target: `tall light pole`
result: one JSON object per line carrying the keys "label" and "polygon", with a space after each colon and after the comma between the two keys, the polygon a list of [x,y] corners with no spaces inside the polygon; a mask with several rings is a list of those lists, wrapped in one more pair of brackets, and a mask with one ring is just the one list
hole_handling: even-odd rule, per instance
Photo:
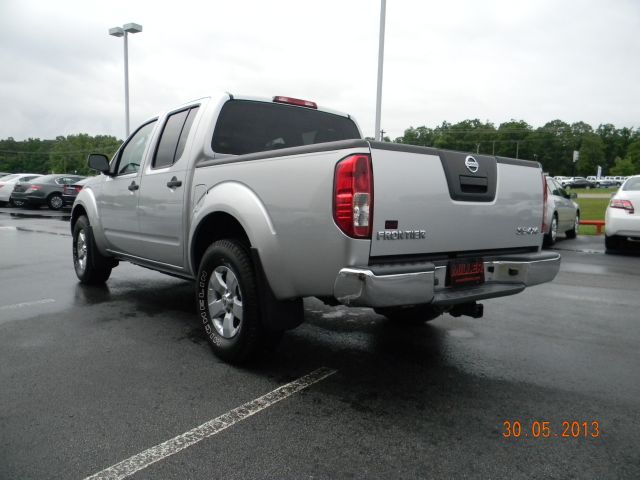
{"label": "tall light pole", "polygon": [[128,33],[137,33],[142,32],[142,26],[135,23],[128,23],[120,27],[114,27],[109,29],[109,34],[116,37],[124,37],[124,65],[125,87],[125,113],[126,135],[128,137],[130,132],[129,111],[129,102],[128,67]]}
{"label": "tall light pole", "polygon": [[386,7],[386,0],[381,0],[380,27],[379,48],[378,67],[377,90],[376,107],[375,130],[374,138],[377,140],[382,141],[382,135],[380,126],[381,116],[381,106],[382,86],[383,68],[384,46],[385,27]]}

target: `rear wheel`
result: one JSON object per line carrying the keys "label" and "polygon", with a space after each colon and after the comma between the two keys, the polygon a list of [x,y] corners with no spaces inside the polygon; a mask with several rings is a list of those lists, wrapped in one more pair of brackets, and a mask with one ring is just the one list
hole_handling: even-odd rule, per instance
{"label": "rear wheel", "polygon": [[620,249],[623,245],[624,240],[622,237],[615,235],[609,236],[605,235],[605,244],[606,250],[616,250]]}
{"label": "rear wheel", "polygon": [[207,249],[200,264],[196,292],[199,316],[207,337],[216,355],[226,361],[234,363],[241,363],[250,359],[265,350],[274,349],[281,337],[283,332],[267,329],[262,323],[255,271],[248,252],[244,245],[236,240],[217,240]]}
{"label": "rear wheel", "polygon": [[63,200],[61,195],[60,194],[54,193],[47,198],[47,204],[50,209],[55,210],[60,210],[63,206]]}
{"label": "rear wheel", "polygon": [[555,212],[552,217],[550,228],[548,233],[544,235],[544,245],[549,246],[555,244],[557,238],[558,222],[557,214]]}
{"label": "rear wheel", "polygon": [[387,307],[375,308],[374,311],[379,314],[384,316],[390,320],[395,322],[413,325],[419,325],[437,318],[443,313],[442,310],[437,307],[430,305],[415,305],[417,306],[403,307]]}
{"label": "rear wheel", "polygon": [[567,231],[566,232],[566,237],[569,239],[575,239],[578,233],[580,218],[579,212],[577,212],[576,215],[574,223],[573,228]]}
{"label": "rear wheel", "polygon": [[113,263],[111,259],[100,254],[95,244],[89,222],[87,216],[82,216],[78,218],[73,230],[73,261],[76,274],[81,283],[89,285],[104,284],[109,277],[112,271]]}

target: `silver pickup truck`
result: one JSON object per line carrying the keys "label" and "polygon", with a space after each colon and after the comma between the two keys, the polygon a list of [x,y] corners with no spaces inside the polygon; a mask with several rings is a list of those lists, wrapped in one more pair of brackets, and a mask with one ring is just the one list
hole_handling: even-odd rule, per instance
{"label": "silver pickup truck", "polygon": [[316,103],[287,97],[260,99],[225,95],[220,98],[204,98],[182,105],[144,123],[126,140],[111,160],[103,155],[89,155],[89,166],[103,174],[84,185],[72,208],[73,264],[82,284],[104,283],[121,260],[194,281],[198,316],[215,353],[226,361],[241,362],[276,344],[284,330],[297,327],[304,319],[302,297],[316,296],[331,305],[370,307],[387,318],[401,322],[424,322],[444,313],[482,317],[480,300],[519,293],[529,286],[551,281],[559,271],[560,255],[541,251],[546,188],[540,165],[530,161],[363,140],[356,122],[349,116],[317,107]]}

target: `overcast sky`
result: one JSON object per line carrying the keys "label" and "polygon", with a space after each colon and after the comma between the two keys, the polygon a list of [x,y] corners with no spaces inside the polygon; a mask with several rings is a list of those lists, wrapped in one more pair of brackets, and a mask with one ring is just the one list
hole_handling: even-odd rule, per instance
{"label": "overcast sky", "polygon": [[[77,133],[124,135],[124,90],[123,39],[107,35],[109,28],[131,22],[142,24],[144,32],[129,36],[131,129],[155,113],[195,98],[223,92],[260,96],[287,95],[315,101],[323,106],[353,114],[366,137],[374,134],[380,0],[265,1],[249,0],[159,2],[142,0],[0,0],[0,138],[46,138]],[[640,124],[640,0],[431,1],[387,0],[387,16],[382,111],[382,128],[394,139],[410,126],[430,126],[472,118],[495,123],[521,118],[536,127],[556,118],[569,122],[584,121],[595,127],[602,123],[638,128]]]}

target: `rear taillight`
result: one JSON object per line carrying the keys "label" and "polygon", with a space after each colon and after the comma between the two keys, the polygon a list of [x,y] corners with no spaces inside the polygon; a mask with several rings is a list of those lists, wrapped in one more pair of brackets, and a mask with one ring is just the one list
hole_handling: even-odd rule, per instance
{"label": "rear taillight", "polygon": [[610,203],[610,207],[613,208],[617,208],[626,210],[628,213],[633,214],[634,212],[634,207],[632,203],[628,200],[614,199],[612,199]]}
{"label": "rear taillight", "polygon": [[543,235],[546,231],[547,226],[546,223],[547,208],[548,198],[548,189],[545,175],[543,173],[542,176],[543,198],[542,222],[541,231]]}
{"label": "rear taillight", "polygon": [[74,188],[76,193],[78,193],[82,190],[83,186],[79,186],[77,185],[72,188]]}
{"label": "rear taillight", "polygon": [[347,235],[353,238],[371,238],[371,230],[373,214],[373,175],[370,155],[356,154],[345,158],[336,165],[334,180],[334,188],[333,211],[334,219],[339,228]]}
{"label": "rear taillight", "polygon": [[31,185],[28,189],[27,191],[34,191],[41,190],[42,187],[41,187],[37,185]]}
{"label": "rear taillight", "polygon": [[276,103],[281,103],[310,108],[317,109],[317,104],[314,102],[306,100],[289,97],[283,96],[275,96],[272,101]]}

